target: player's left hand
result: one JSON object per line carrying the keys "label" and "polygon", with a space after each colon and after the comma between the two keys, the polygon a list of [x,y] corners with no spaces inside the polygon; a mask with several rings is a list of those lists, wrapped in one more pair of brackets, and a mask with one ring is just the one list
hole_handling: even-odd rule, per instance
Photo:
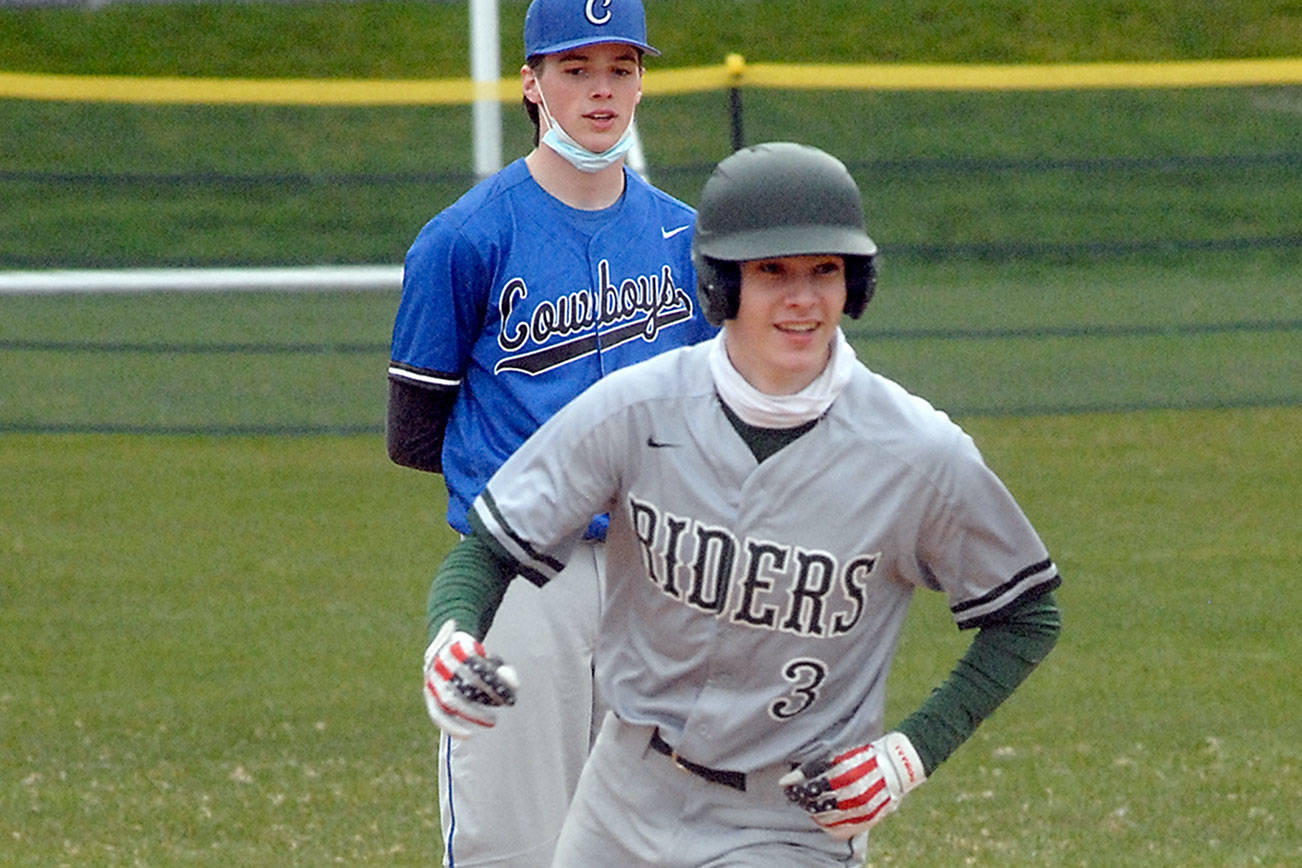
{"label": "player's left hand", "polygon": [[831,758],[809,761],[782,778],[779,782],[790,800],[804,808],[827,833],[838,839],[847,839],[866,831],[897,808],[903,796],[926,780],[924,765],[908,738],[899,732],[890,732],[873,742],[847,751]]}
{"label": "player's left hand", "polygon": [[460,739],[467,738],[480,729],[494,727],[498,707],[513,705],[519,681],[514,669],[497,657],[489,656],[481,643],[469,634],[458,630],[455,621],[450,620],[444,623],[424,654],[424,684],[423,693],[428,713],[435,724],[447,735]]}

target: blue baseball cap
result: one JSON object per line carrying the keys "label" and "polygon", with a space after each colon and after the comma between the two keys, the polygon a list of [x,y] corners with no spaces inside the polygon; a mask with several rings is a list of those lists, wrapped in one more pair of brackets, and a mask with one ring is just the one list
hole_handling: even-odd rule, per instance
{"label": "blue baseball cap", "polygon": [[527,10],[524,28],[525,58],[540,54],[552,54],[591,44],[614,42],[632,45],[653,56],[658,56],[660,52],[647,43],[645,15],[642,0],[533,0]]}

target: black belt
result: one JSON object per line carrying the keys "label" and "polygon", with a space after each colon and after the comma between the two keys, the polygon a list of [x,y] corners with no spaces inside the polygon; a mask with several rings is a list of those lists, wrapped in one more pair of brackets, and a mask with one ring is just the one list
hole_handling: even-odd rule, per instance
{"label": "black belt", "polygon": [[744,792],[746,788],[746,776],[739,772],[713,769],[687,760],[678,755],[662,738],[657,727],[653,732],[650,741],[650,747],[657,752],[670,758],[681,769],[696,775],[710,782],[725,785]]}

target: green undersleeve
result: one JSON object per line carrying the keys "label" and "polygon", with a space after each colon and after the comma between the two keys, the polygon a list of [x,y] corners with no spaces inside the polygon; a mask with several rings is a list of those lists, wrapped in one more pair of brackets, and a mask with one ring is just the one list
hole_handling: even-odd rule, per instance
{"label": "green undersleeve", "polygon": [[916,711],[895,728],[906,735],[917,750],[929,774],[975,731],[1047,655],[1057,641],[1061,626],[1061,616],[1052,592],[1045,592],[1016,602],[998,616],[998,620],[984,625],[978,630],[970,646],[949,676]]}
{"label": "green undersleeve", "polygon": [[427,603],[427,629],[431,640],[441,625],[450,618],[456,620],[458,627],[482,640],[499,606],[514,572],[513,564],[505,555],[493,548],[485,538],[473,533],[461,540],[451,551],[440,566],[432,582]]}

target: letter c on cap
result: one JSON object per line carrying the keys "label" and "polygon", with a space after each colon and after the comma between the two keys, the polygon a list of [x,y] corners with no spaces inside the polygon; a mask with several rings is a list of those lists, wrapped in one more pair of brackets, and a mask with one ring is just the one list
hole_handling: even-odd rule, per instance
{"label": "letter c on cap", "polygon": [[595,25],[603,25],[611,20],[612,14],[609,8],[611,4],[612,0],[600,0],[600,5],[604,11],[604,16],[598,17],[595,8],[599,0],[587,0],[585,7],[585,14],[588,21]]}

